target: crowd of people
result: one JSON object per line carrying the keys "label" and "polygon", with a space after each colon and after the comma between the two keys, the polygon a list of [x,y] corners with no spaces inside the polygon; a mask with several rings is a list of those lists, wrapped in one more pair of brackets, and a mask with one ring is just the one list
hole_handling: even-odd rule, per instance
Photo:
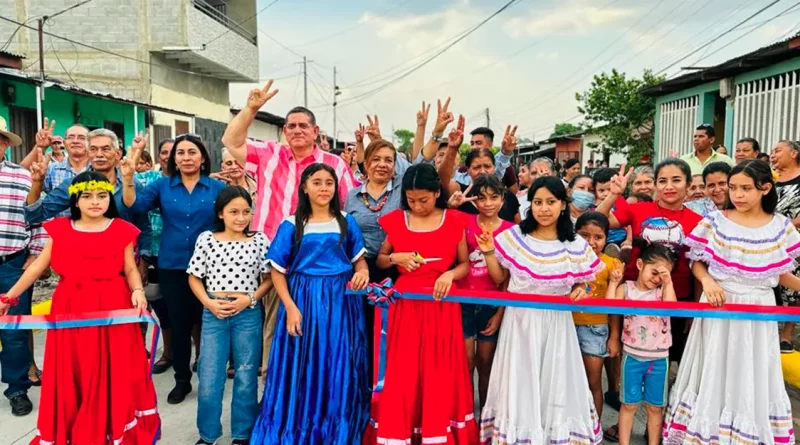
{"label": "crowd of people", "polygon": [[[353,149],[331,151],[310,110],[299,106],[288,111],[283,131],[286,143],[253,141],[246,136],[257,112],[278,92],[269,84],[253,91],[224,133],[222,164],[214,169],[204,140],[191,133],[155,143],[152,157],[147,135],[139,134],[126,150],[114,132],[71,124],[62,139],[47,119],[28,157],[18,165],[5,160],[0,166],[0,240],[0,314],[30,315],[32,284],[51,270],[59,276],[51,313],[69,315],[120,309],[154,310],[165,345],[151,372],[174,371],[175,384],[165,400],[180,405],[193,390],[191,377],[197,372],[197,445],[220,441],[225,379],[233,379],[230,432],[234,444],[516,444],[630,442],[634,414],[642,402],[646,406],[648,443],[794,443],[791,408],[781,375],[780,352],[792,352],[793,325],[759,321],[595,314],[446,302],[452,289],[560,296],[575,302],[588,298],[746,304],[768,306],[800,303],[800,272],[794,260],[800,253],[800,143],[783,140],[766,155],[752,137],[737,142],[733,159],[714,149],[714,127],[704,124],[695,129],[693,153],[631,168],[544,158],[513,166],[517,126],[507,126],[495,154],[495,132],[482,126],[469,132],[470,151],[460,160],[467,122],[450,111],[450,99],[438,102],[431,132],[427,130],[431,105],[421,104],[413,146],[403,154],[381,135],[378,115],[356,130]],[[145,344],[146,325],[124,324],[49,331],[41,375],[33,361],[28,331],[0,330],[2,377],[14,416],[32,412],[28,389],[41,378],[36,445],[154,443],[162,429]],[[348,292],[391,278],[397,289],[432,293],[429,301],[399,298],[384,312]],[[0,151],[22,142],[0,122]],[[619,424],[600,426],[604,405],[619,411]],[[669,368],[677,366],[677,378],[670,388]],[[603,393],[603,369],[609,390]]]}

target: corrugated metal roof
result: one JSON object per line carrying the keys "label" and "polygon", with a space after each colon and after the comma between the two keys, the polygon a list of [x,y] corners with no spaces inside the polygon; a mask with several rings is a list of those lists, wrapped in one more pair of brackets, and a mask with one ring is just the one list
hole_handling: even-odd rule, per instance
{"label": "corrugated metal roof", "polygon": [[660,96],[690,88],[710,81],[719,80],[773,65],[779,62],[800,56],[800,32],[791,37],[729,60],[712,67],[683,75],[666,81],[652,87],[641,90],[641,94],[652,96]]}
{"label": "corrugated metal roof", "polygon": [[7,51],[0,50],[0,56],[5,56],[13,58],[23,59],[27,58],[23,55],[14,53]]}
{"label": "corrugated metal roof", "polygon": [[73,85],[66,84],[54,79],[48,78],[42,83],[38,77],[32,76],[18,70],[0,67],[0,77],[5,76],[12,77],[35,84],[41,84],[46,88],[55,88],[77,94],[103,98],[108,100],[140,106],[144,108],[175,114],[193,117],[194,114],[188,113],[129,99],[114,95],[110,93],[98,92]]}

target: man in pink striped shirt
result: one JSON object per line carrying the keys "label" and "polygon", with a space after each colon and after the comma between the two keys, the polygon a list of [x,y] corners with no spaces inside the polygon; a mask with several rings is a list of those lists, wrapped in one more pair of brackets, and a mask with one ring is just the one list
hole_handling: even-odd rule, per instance
{"label": "man in pink striped shirt", "polygon": [[339,179],[339,188],[340,202],[344,203],[348,192],[355,186],[353,174],[346,162],[338,156],[321,150],[315,143],[320,132],[313,113],[304,107],[296,107],[288,112],[283,130],[288,146],[275,142],[258,142],[247,139],[248,129],[260,108],[279,91],[270,91],[272,81],[270,80],[263,89],[255,89],[250,92],[246,106],[230,122],[221,140],[236,160],[245,166],[246,171],[257,179],[257,195],[252,228],[265,233],[270,240],[274,237],[281,222],[287,217],[295,213],[298,198],[297,191],[300,177],[307,166],[313,163],[323,163],[333,167]]}
{"label": "man in pink striped shirt", "polygon": [[[230,122],[221,140],[229,152],[256,180],[256,200],[252,228],[263,232],[272,241],[283,219],[295,213],[298,199],[297,191],[300,178],[305,168],[314,163],[323,163],[333,167],[339,180],[340,203],[344,203],[348,193],[355,186],[352,172],[346,162],[336,155],[323,151],[315,144],[320,130],[311,111],[302,107],[296,107],[288,112],[283,130],[288,146],[275,142],[256,142],[247,139],[248,129],[261,107],[279,91],[270,89],[273,83],[271,79],[263,89],[255,89],[250,92],[246,105]],[[263,299],[266,313],[263,334],[263,367],[267,368],[279,299],[274,289]]]}

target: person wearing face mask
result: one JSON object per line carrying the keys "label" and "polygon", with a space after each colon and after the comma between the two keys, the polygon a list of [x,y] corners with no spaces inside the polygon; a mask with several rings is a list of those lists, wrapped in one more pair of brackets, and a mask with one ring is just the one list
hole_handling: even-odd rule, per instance
{"label": "person wearing face mask", "polygon": [[579,216],[585,212],[593,208],[595,201],[595,195],[593,189],[593,181],[591,177],[587,175],[577,175],[572,178],[568,185],[568,189],[570,196],[571,202],[569,206],[571,221],[575,224]]}

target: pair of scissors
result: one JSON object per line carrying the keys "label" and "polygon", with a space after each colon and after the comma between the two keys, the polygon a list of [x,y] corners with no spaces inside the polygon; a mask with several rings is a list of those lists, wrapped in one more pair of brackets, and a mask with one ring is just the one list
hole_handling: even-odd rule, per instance
{"label": "pair of scissors", "polygon": [[421,264],[425,264],[436,261],[440,261],[443,259],[441,258],[425,258],[421,256],[418,252],[414,252],[415,256],[415,260],[416,262]]}

